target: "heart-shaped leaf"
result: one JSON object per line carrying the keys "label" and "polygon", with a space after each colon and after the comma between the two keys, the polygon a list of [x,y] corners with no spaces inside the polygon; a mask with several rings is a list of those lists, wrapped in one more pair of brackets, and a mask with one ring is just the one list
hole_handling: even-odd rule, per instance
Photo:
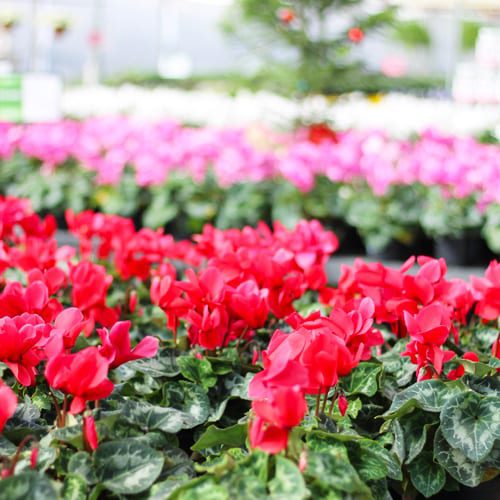
{"label": "heart-shaped leaf", "polygon": [[444,486],[446,482],[446,474],[443,468],[439,464],[434,462],[432,452],[423,452],[414,460],[408,465],[411,481],[414,487],[423,495],[428,498],[438,493]]}
{"label": "heart-shaped leaf", "polygon": [[56,494],[49,479],[42,474],[32,471],[29,471],[5,478],[0,481],[0,498],[12,500],[18,500],[50,498],[56,498]]}
{"label": "heart-shaped leaf", "polygon": [[458,449],[452,448],[444,436],[440,427],[434,437],[434,455],[439,464],[455,479],[466,486],[474,487],[481,483],[485,472],[485,466],[481,463],[477,463],[470,460]]}
{"label": "heart-shaped leaf", "polygon": [[346,393],[350,395],[357,394],[364,394],[370,397],[376,393],[378,388],[378,383],[377,378],[382,369],[382,365],[375,363],[362,362],[346,377],[342,379],[342,385]]}
{"label": "heart-shaped leaf", "polygon": [[492,450],[495,440],[500,438],[500,397],[492,396],[483,396],[472,391],[456,394],[447,401],[441,414],[441,429],[445,438],[452,447],[461,450],[466,457],[475,462],[483,460]]}
{"label": "heart-shaped leaf", "polygon": [[125,440],[103,443],[96,451],[94,455],[94,462],[99,482],[112,492],[118,494],[138,494],[149,488],[159,476],[163,467],[164,459],[161,453],[139,442]]}
{"label": "heart-shaped leaf", "polygon": [[270,481],[269,486],[271,494],[271,498],[287,498],[291,500],[300,500],[307,497],[308,492],[301,472],[295,464],[289,460],[280,456],[276,456],[276,462],[275,477]]}

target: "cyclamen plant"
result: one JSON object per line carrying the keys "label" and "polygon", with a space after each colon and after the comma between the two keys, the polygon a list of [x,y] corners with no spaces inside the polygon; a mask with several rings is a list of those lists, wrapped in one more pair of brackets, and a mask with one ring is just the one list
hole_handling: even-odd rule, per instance
{"label": "cyclamen plant", "polygon": [[432,496],[444,489],[451,490],[492,480],[499,473],[500,397],[498,374],[500,367],[500,263],[492,261],[484,275],[468,281],[447,279],[446,261],[423,257],[411,258],[398,269],[357,260],[352,267],[344,267],[337,287],[329,286],[324,264],[339,245],[336,236],[316,221],[303,221],[290,230],[280,224],[224,230],[208,226],[190,241],[177,241],[160,230],[136,229],[130,219],[90,212],[67,213],[67,224],[80,243],[78,250],[56,244],[54,218],[36,216],[27,200],[0,197],[0,360],[3,364],[0,385],[0,496],[7,498],[92,497],[136,495],[146,498],[191,498],[209,494],[216,498],[291,496],[295,498],[337,497],[374,498]]}

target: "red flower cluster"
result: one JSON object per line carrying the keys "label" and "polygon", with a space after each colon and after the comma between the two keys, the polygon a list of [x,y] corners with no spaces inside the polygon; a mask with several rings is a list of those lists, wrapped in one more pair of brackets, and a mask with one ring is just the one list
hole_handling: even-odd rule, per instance
{"label": "red flower cluster", "polygon": [[[410,335],[410,341],[403,355],[408,356],[417,367],[418,380],[435,378],[442,374],[444,364],[456,356],[454,352],[442,348],[451,335],[458,344],[458,326],[464,323],[476,300],[475,313],[486,322],[496,320],[500,315],[500,266],[497,261],[491,261],[484,278],[471,277],[472,286],[463,280],[447,280],[445,277],[447,269],[445,260],[421,256],[416,259],[412,257],[399,269],[391,269],[379,263],[366,263],[358,259],[352,268],[344,265],[337,289],[324,288],[321,292],[322,301],[336,308],[360,297],[370,297],[375,303],[375,321],[380,324],[385,323],[389,325],[394,333],[402,337]],[[463,370],[459,369],[450,371],[449,377],[454,378],[463,375]],[[477,361],[477,356],[465,353],[464,360]],[[419,266],[415,274],[409,274],[416,261]]]}
{"label": "red flower cluster", "polygon": [[478,301],[475,308],[475,313],[485,321],[493,321],[500,317],[500,263],[494,259],[490,264],[485,273],[484,278],[480,278],[471,276],[471,280],[476,300]]}
{"label": "red flower cluster", "polygon": [[449,313],[440,303],[434,303],[430,305],[422,308],[417,314],[413,315],[405,311],[405,323],[411,339],[403,355],[409,356],[412,362],[417,365],[417,379],[422,380],[432,378],[441,374],[443,370],[444,363],[450,361],[456,354],[450,350],[443,350],[442,346],[449,337],[452,325]]}
{"label": "red flower cluster", "polygon": [[[104,267],[86,260],[76,263],[72,262],[75,252],[65,247],[59,248],[53,236],[55,227],[52,217],[43,220],[33,213],[27,200],[0,197],[0,278],[9,267],[24,272],[23,281],[0,281],[0,361],[6,365],[20,385],[34,386],[41,372],[40,365],[46,364],[43,373],[47,384],[71,397],[70,413],[80,413],[85,409],[87,401],[94,401],[109,396],[114,386],[108,376],[109,370],[131,360],[154,356],[158,348],[158,339],[151,337],[143,338],[135,348],[131,348],[129,322],[118,322],[119,311],[106,305],[108,289],[113,280]],[[2,381],[0,385],[0,431],[15,409],[17,397]],[[81,332],[91,335],[95,322],[111,328],[98,330],[103,345],[87,348],[74,352],[77,340]],[[75,307],[63,308],[64,298],[69,286],[71,291],[67,295]],[[59,420],[65,417],[66,399],[63,408],[56,408]]]}
{"label": "red flower cluster", "polygon": [[[292,331],[276,330],[262,356],[264,368],[250,383],[253,413],[250,434],[251,445],[275,453],[287,447],[290,429],[299,424],[307,411],[305,395],[315,395],[326,403],[331,389],[361,361],[371,358],[373,348],[383,343],[383,337],[373,324],[387,324],[398,337],[409,337],[405,354],[417,365],[418,379],[445,375],[453,380],[465,374],[462,365],[450,371],[444,366],[455,354],[444,346],[458,336],[459,327],[473,311],[484,322],[497,321],[500,314],[500,264],[493,260],[483,278],[472,278],[471,284],[461,280],[447,280],[445,260],[426,257],[410,258],[399,270],[357,260],[353,267],[344,267],[337,288],[328,288],[324,264],[339,245],[334,234],[324,230],[318,221],[303,221],[290,231],[278,222],[271,228],[261,222],[257,228],[220,230],[208,225],[191,241],[176,242],[171,236],[147,229],[136,231],[130,219],[87,211],[80,214],[66,213],[70,230],[79,238],[80,259],[73,248],[58,246],[54,237],[55,224],[52,218],[40,219],[25,200],[0,196],[0,358],[20,385],[33,386],[44,376],[48,386],[65,394],[62,406],[54,397],[59,425],[64,425],[67,410],[76,414],[84,412],[88,402],[108,397],[113,389],[110,371],[129,361],[156,355],[159,340],[148,336],[131,346],[131,322],[118,320],[141,314],[144,286],[149,287],[151,302],[165,311],[168,326],[175,334],[181,321],[186,324],[190,343],[211,351],[252,337],[255,331],[278,319],[284,319]],[[307,291],[317,291],[323,303],[332,307],[329,317],[314,313],[305,318],[298,314],[294,303]],[[0,381],[0,430],[15,410],[17,400],[14,393]],[[98,438],[94,420],[88,409],[84,414],[83,439],[88,450],[97,448]],[[337,389],[332,399],[343,414],[347,409],[347,400]],[[178,279],[172,260],[189,265],[184,279]],[[77,341],[82,333],[91,338],[90,346],[79,350]],[[492,347],[493,356],[500,357],[500,339]],[[466,353],[462,359],[474,362],[479,358],[473,353]],[[14,274],[18,281],[7,281]]]}
{"label": "red flower cluster", "polygon": [[96,254],[99,259],[107,259],[112,257],[115,268],[122,279],[127,279],[134,277],[144,280],[149,277],[155,265],[159,266],[171,259],[178,259],[195,264],[199,262],[192,246],[188,241],[175,242],[172,236],[163,234],[162,230],[155,231],[146,228],[136,231],[131,219],[118,216],[95,213],[89,210],[76,214],[69,209],[66,213],[66,218],[70,231],[78,238],[82,258],[88,259],[92,256],[95,245]]}
{"label": "red flower cluster", "polygon": [[[474,302],[469,285],[461,279],[446,280],[445,276],[447,269],[445,259],[434,259],[429,257],[421,256],[416,259],[412,257],[398,269],[389,268],[380,263],[366,263],[360,259],[356,260],[353,267],[343,266],[337,289],[323,289],[322,294],[322,301],[334,307],[345,303],[358,297],[371,297],[375,305],[375,321],[380,324],[385,323],[389,324],[393,332],[402,337],[406,336],[407,332],[405,313],[416,314],[422,307],[437,303],[441,304],[449,314],[452,319],[463,323]],[[416,261],[420,267],[414,275],[409,273]]]}
{"label": "red flower cluster", "polygon": [[339,377],[348,375],[361,359],[369,359],[371,355],[370,348],[383,342],[380,332],[373,328],[374,305],[371,299],[366,298],[357,303],[352,302],[343,309],[334,310],[328,317],[315,313],[304,319],[296,313],[286,320],[294,328],[289,334],[277,329],[272,338],[268,348],[263,354],[264,369],[254,377],[249,387],[249,395],[254,400],[252,406],[256,416],[251,425],[250,438],[252,446],[274,453],[286,448],[289,429],[300,423],[307,410],[305,394],[325,395],[325,399],[330,389],[337,384]]}
{"label": "red flower cluster", "polygon": [[350,41],[354,43],[359,43],[364,39],[365,35],[364,31],[359,27],[356,26],[349,29],[347,34]]}
{"label": "red flower cluster", "polygon": [[191,343],[209,349],[227,346],[230,341],[251,336],[253,331],[263,326],[271,313],[280,319],[295,312],[293,302],[302,296],[307,289],[318,289],[326,284],[324,265],[328,257],[339,246],[333,233],[324,231],[318,221],[300,222],[291,232],[276,222],[273,233],[264,223],[256,229],[247,227],[242,230],[222,231],[206,225],[202,234],[194,237],[198,244],[195,251],[208,261],[207,267],[197,274],[191,269],[186,270],[187,281],[176,281],[173,269],[168,267],[164,276],[158,276],[153,279],[151,287],[151,301],[162,308],[166,314],[169,327],[176,331],[181,317],[189,323],[188,333]]}
{"label": "red flower cluster", "polygon": [[15,411],[17,406],[17,398],[15,394],[10,387],[4,384],[5,383],[0,379],[0,432],[2,432],[4,428],[6,421],[11,418]]}

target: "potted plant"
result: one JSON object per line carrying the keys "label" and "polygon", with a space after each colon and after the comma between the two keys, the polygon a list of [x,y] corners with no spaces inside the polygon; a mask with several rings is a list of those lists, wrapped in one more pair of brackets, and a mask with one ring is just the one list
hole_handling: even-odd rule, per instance
{"label": "potted plant", "polygon": [[52,27],[55,37],[58,38],[62,37],[68,30],[70,26],[70,22],[68,18],[60,17],[53,19]]}
{"label": "potted plant", "polygon": [[0,16],[0,23],[3,29],[8,32],[13,30],[15,28],[19,21],[19,19],[16,15],[12,14],[6,14]]}
{"label": "potted plant", "polygon": [[472,196],[460,198],[451,196],[448,192],[438,187],[430,187],[421,214],[420,221],[425,233],[435,241],[435,256],[444,257],[450,265],[465,265],[473,263],[472,260],[477,257],[469,249],[480,236],[480,228],[482,227],[484,218],[477,205],[476,198]]}
{"label": "potted plant", "polygon": [[[376,195],[368,185],[344,186],[344,190],[350,194],[346,217],[347,222],[357,229],[365,244],[367,254],[371,257],[389,260],[398,260],[406,258],[410,253],[415,253],[415,246],[418,242],[420,233],[419,218],[421,199],[420,189],[415,186],[393,186],[383,195]],[[425,253],[423,250],[417,249],[417,253]]]}

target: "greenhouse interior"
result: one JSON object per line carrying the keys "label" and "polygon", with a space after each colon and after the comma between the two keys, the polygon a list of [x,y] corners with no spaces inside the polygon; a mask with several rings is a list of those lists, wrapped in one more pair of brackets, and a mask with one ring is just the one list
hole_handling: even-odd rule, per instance
{"label": "greenhouse interior", "polygon": [[0,500],[234,500],[341,500],[500,500],[500,0],[0,0]]}

